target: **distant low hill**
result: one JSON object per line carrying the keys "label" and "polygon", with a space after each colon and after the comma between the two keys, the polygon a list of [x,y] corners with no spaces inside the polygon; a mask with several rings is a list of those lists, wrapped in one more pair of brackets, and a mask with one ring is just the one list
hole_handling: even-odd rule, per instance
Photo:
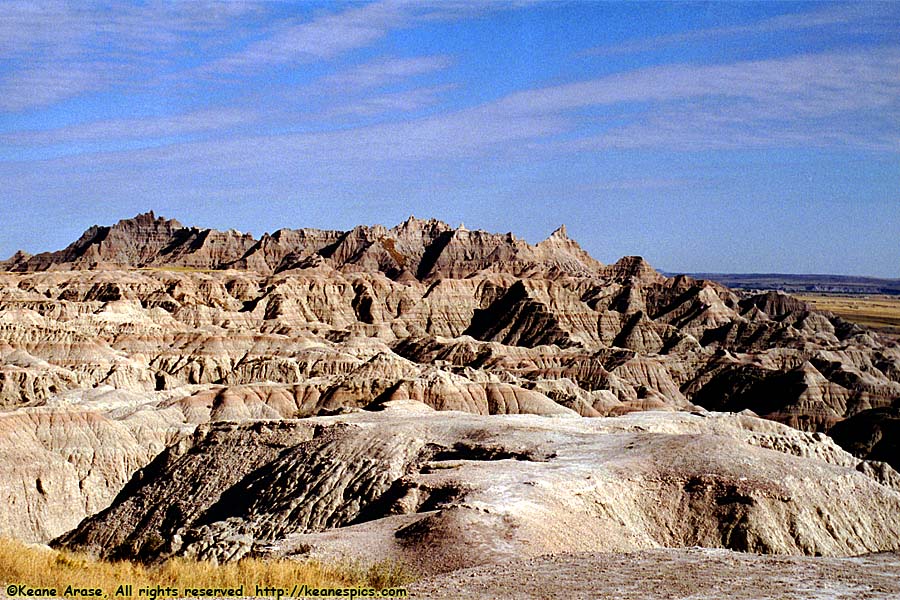
{"label": "distant low hill", "polygon": [[852,276],[807,274],[809,275],[787,274],[735,274],[713,273],[689,273],[688,275],[697,279],[714,280],[731,288],[765,290],[776,290],[791,293],[813,292],[822,293],[874,294],[900,295],[900,279],[886,279]]}

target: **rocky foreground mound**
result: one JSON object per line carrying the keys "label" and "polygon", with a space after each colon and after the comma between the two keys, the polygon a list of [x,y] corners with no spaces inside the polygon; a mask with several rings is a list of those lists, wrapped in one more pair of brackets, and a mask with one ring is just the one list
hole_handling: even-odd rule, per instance
{"label": "rocky foreground mound", "polygon": [[[0,322],[0,498],[0,532],[31,541],[52,540],[114,556],[154,560],[174,554],[228,560],[250,553],[335,555],[366,545],[429,572],[546,552],[623,550],[698,545],[762,552],[836,555],[894,549],[899,544],[897,474],[892,413],[900,401],[900,346],[778,292],[740,295],[714,282],[661,275],[636,256],[602,266],[560,230],[535,246],[514,237],[413,219],[395,227],[358,227],[350,231],[286,230],[261,236],[192,228],[149,214],[91,230],[61,252],[14,256],[0,265]],[[839,427],[835,437],[855,458],[822,434]]]}
{"label": "rocky foreground mound", "polygon": [[149,561],[176,554],[222,561],[250,554],[357,558],[362,554],[398,559],[424,574],[542,554],[578,551],[617,552],[659,547],[705,546],[757,553],[847,555],[896,549],[900,540],[900,476],[884,464],[860,462],[827,438],[749,416],[644,412],[617,418],[565,419],[529,415],[492,417],[434,410],[414,401],[390,402],[382,411],[330,417],[217,424],[199,427],[139,471],[110,506],[56,542],[64,546],[89,550],[107,558],[138,557]]}

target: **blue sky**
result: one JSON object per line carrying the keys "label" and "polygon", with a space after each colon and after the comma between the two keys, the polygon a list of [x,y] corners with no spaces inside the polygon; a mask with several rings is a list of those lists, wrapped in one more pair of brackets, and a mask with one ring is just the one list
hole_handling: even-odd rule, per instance
{"label": "blue sky", "polygon": [[900,277],[900,3],[731,2],[655,3],[488,1],[221,2],[0,2],[0,256],[62,248],[93,223],[109,224],[147,210],[193,225],[262,233],[282,227],[349,228],[358,224],[395,224],[412,215],[540,240],[562,223],[587,250],[605,263],[633,253],[668,271],[832,273]]}

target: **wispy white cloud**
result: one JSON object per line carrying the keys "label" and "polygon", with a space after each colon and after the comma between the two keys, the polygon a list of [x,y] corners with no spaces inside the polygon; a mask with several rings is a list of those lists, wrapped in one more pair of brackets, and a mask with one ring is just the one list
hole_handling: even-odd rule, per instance
{"label": "wispy white cloud", "polygon": [[417,57],[395,58],[383,57],[337,72],[323,78],[319,84],[327,88],[334,88],[340,90],[356,90],[377,87],[445,69],[453,63],[449,56],[421,56]]}
{"label": "wispy white cloud", "polygon": [[[793,147],[849,147],[896,152],[900,123],[900,49],[886,48],[872,51],[841,54],[828,53],[762,61],[748,61],[719,65],[668,65],[569,84],[517,92],[481,106],[419,118],[327,131],[246,136],[176,144],[154,149],[83,157],[95,166],[122,164],[170,165],[178,169],[294,170],[330,164],[365,164],[394,161],[544,156],[549,152],[594,152],[609,148],[646,148],[660,150]],[[345,113],[362,115],[419,106],[441,90],[427,87],[419,96],[386,95],[344,107]],[[597,113],[617,105],[639,106],[642,111],[618,116],[612,121],[598,119]]]}
{"label": "wispy white cloud", "polygon": [[60,100],[103,88],[110,83],[110,72],[104,72],[95,65],[80,63],[52,64],[35,64],[14,72],[0,80],[0,111],[18,111],[28,108],[48,106]]}
{"label": "wispy white cloud", "polygon": [[330,58],[353,49],[369,45],[387,34],[390,30],[406,23],[410,12],[406,3],[387,1],[352,7],[341,12],[324,14],[310,21],[280,26],[273,34],[266,38],[252,43],[240,50],[203,66],[199,71],[211,73],[246,73],[280,64],[301,63]]}
{"label": "wispy white cloud", "polygon": [[324,162],[382,162],[396,160],[423,160],[474,157],[501,150],[506,145],[556,134],[566,130],[569,125],[564,118],[554,115],[513,115],[500,113],[492,106],[484,106],[413,120],[405,120],[342,130],[312,133],[257,136],[226,141],[183,145],[167,149],[147,151],[145,158],[152,160],[196,161],[200,163],[223,164],[244,169],[253,164],[270,165],[274,156],[287,168],[295,168],[299,164],[318,164]]}
{"label": "wispy white cloud", "polygon": [[68,55],[82,56],[86,53],[118,52],[138,54],[148,50],[159,50],[180,44],[190,34],[215,31],[231,20],[261,10],[262,4],[251,2],[229,2],[213,0],[197,0],[190,2],[167,2],[159,0],[132,4],[121,3],[113,5],[90,1],[74,3],[51,1],[5,1],[0,16],[0,53],[4,58],[32,56],[36,53],[60,57]]}
{"label": "wispy white cloud", "polygon": [[[852,53],[828,53],[759,61],[745,61],[720,65],[673,65],[639,70],[598,79],[519,92],[475,108],[418,120],[352,130],[267,140],[286,154],[298,152],[312,160],[318,156],[343,157],[411,158],[474,155],[490,152],[523,153],[523,143],[534,142],[535,153],[552,147],[588,150],[606,147],[637,147],[667,150],[715,148],[747,148],[812,145],[898,150],[889,144],[900,129],[900,48],[884,48]],[[644,112],[598,135],[587,133],[597,119],[582,112],[622,104],[642,106]],[[560,143],[552,137],[565,132],[570,141]]]}
{"label": "wispy white cloud", "polygon": [[[182,88],[208,86],[213,79],[221,83],[283,67],[331,60],[348,52],[375,44],[396,30],[427,21],[457,19],[519,6],[513,1],[475,2],[468,0],[425,1],[385,0],[312,10],[309,5],[295,4],[294,16],[282,16],[273,3],[263,1],[231,2],[220,0],[173,2],[158,0],[135,4],[10,1],[3,3],[0,20],[0,91],[9,98],[0,103],[0,111],[16,111],[41,107],[91,91],[164,85]],[[400,59],[367,65],[369,71],[346,72],[346,77],[357,77],[359,85],[368,85],[365,77],[402,77],[404,67],[410,75],[445,66],[446,57],[426,57],[422,59]],[[248,28],[239,18],[252,13],[259,15]],[[185,67],[184,60],[191,62],[200,63]]]}
{"label": "wispy white cloud", "polygon": [[0,135],[0,142],[11,145],[30,146],[38,146],[79,142],[89,142],[142,139],[156,139],[208,131],[220,131],[236,125],[251,123],[259,118],[259,114],[253,110],[228,108],[224,109],[212,109],[171,116],[125,119],[115,119],[91,122],[54,129],[17,131]]}
{"label": "wispy white cloud", "polygon": [[816,54],[777,59],[739,62],[720,65],[671,65],[649,68],[576,83],[518,92],[497,102],[498,109],[513,114],[577,114],[583,109],[627,104],[643,107],[639,117],[599,134],[581,136],[561,144],[579,150],[607,147],[632,147],[670,149],[694,149],[789,146],[843,146],[896,150],[887,140],[900,129],[900,48],[883,48],[865,51]]}
{"label": "wispy white cloud", "polygon": [[246,74],[283,65],[300,64],[332,59],[346,52],[371,45],[387,36],[391,31],[408,27],[424,21],[439,19],[455,19],[481,12],[505,9],[515,4],[507,1],[485,2],[460,2],[456,1],[418,2],[414,0],[380,0],[367,4],[353,4],[343,11],[326,13],[306,21],[281,24],[263,39],[251,43],[236,52],[213,61],[199,68],[198,72],[206,74]]}
{"label": "wispy white cloud", "polygon": [[[839,26],[845,28],[856,25],[865,24],[869,32],[891,23],[892,19],[885,18],[892,15],[895,19],[900,11],[895,3],[871,2],[857,2],[849,4],[829,4],[814,10],[775,16],[744,25],[708,28],[629,41],[587,49],[580,54],[587,56],[608,56],[656,51],[669,46],[680,45],[711,40],[724,40],[730,38],[781,32],[812,30]],[[892,29],[899,29],[896,25]]]}
{"label": "wispy white cloud", "polygon": [[18,111],[46,106],[77,95],[148,81],[160,68],[174,66],[185,42],[219,29],[229,20],[259,8],[249,3],[229,2],[156,2],[108,5],[89,2],[81,3],[15,1],[3,3],[0,13],[0,59],[4,68],[0,72],[0,111]]}
{"label": "wispy white cloud", "polygon": [[219,171],[224,169],[244,172],[257,171],[271,173],[282,171],[295,172],[299,168],[317,167],[324,164],[379,163],[394,161],[457,159],[485,155],[495,152],[502,154],[503,147],[564,132],[572,126],[567,120],[555,115],[515,115],[498,112],[494,106],[487,105],[464,110],[411,120],[404,120],[352,128],[310,133],[292,133],[242,136],[202,141],[175,143],[147,149],[92,153],[42,161],[44,166],[62,171],[70,169],[78,170],[88,165],[93,169],[118,169],[125,165],[133,166],[140,165],[155,169],[171,166],[175,170]]}
{"label": "wispy white cloud", "polygon": [[364,117],[392,113],[408,113],[438,104],[442,95],[456,86],[450,85],[440,85],[420,88],[362,98],[326,109],[321,116],[326,118],[335,117]]}
{"label": "wispy white cloud", "polygon": [[514,93],[500,101],[501,107],[512,112],[550,112],[630,102],[665,102],[707,97],[738,98],[752,100],[759,111],[775,112],[783,118],[791,114],[822,115],[857,109],[872,109],[896,103],[900,89],[900,48],[883,48],[869,51],[815,54],[785,58],[714,65],[679,64],[648,68],[581,82]]}

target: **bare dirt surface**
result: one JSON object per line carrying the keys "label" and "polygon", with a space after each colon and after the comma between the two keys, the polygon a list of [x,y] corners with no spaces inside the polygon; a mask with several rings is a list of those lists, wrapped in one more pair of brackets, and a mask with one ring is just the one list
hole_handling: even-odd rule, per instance
{"label": "bare dirt surface", "polygon": [[470,600],[515,599],[716,600],[727,598],[734,600],[859,600],[900,598],[900,553],[884,553],[846,558],[801,557],[746,554],[717,549],[687,548],[651,550],[631,553],[584,553],[547,556],[461,570],[421,580],[409,587],[411,597],[435,599],[466,598]]}

